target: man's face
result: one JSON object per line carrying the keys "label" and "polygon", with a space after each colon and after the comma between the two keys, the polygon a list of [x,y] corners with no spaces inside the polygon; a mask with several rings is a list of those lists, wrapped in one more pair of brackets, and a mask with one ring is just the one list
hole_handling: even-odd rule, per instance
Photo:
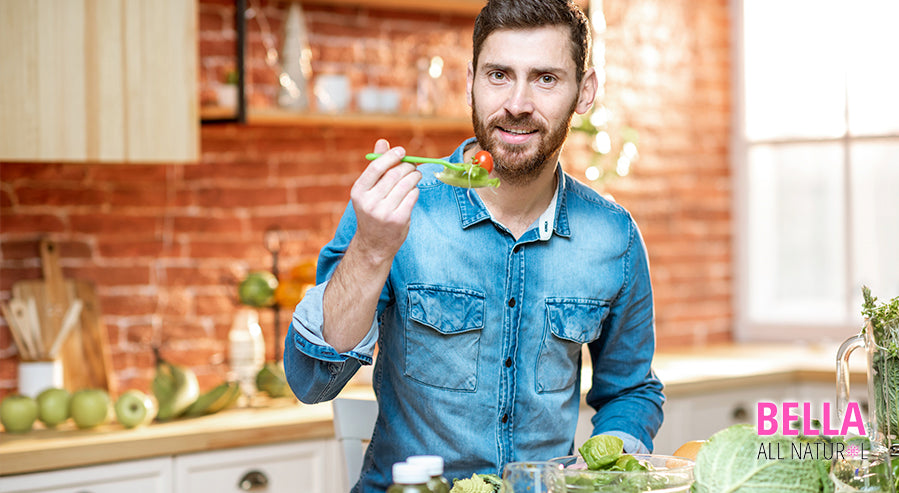
{"label": "man's face", "polygon": [[592,68],[584,77],[584,82],[579,86],[567,31],[559,26],[523,30],[500,30],[493,33],[486,39],[479,56],[478,67],[469,70],[468,91],[475,134],[480,144],[494,156],[494,173],[504,182],[524,184],[535,178],[545,165],[554,165],[568,132],[573,111],[585,112],[592,102],[595,86],[585,92],[584,87],[596,82]]}

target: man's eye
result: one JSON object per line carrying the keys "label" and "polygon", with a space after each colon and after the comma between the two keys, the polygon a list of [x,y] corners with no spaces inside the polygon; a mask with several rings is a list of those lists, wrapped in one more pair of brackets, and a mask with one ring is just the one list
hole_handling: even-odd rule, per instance
{"label": "man's eye", "polygon": [[492,72],[489,74],[489,78],[490,78],[497,81],[505,79],[505,75],[501,72],[495,71],[496,72]]}
{"label": "man's eye", "polygon": [[555,77],[550,75],[543,75],[541,78],[541,82],[545,84],[551,84],[555,82]]}

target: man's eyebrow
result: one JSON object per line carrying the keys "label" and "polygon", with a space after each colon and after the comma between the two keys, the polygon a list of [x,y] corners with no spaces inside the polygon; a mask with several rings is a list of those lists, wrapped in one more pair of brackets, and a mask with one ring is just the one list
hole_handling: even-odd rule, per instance
{"label": "man's eyebrow", "polygon": [[[534,67],[530,69],[528,73],[531,77],[549,73],[554,74],[564,73],[565,69],[561,67],[545,66],[547,67]],[[511,66],[488,62],[483,64],[482,69],[486,72],[494,71],[495,70],[507,73],[512,73],[515,71],[510,67]]]}

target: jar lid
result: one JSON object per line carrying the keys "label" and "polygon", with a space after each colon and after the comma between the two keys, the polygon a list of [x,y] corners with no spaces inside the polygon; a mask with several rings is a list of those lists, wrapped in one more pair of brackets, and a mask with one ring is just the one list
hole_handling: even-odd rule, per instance
{"label": "jar lid", "polygon": [[405,462],[399,462],[394,464],[392,470],[394,484],[425,484],[430,478],[430,476],[425,468],[418,464],[412,464]]}
{"label": "jar lid", "polygon": [[433,455],[420,455],[408,457],[406,462],[414,464],[419,464],[423,466],[430,476],[437,476],[443,474],[444,466],[444,460],[441,456]]}

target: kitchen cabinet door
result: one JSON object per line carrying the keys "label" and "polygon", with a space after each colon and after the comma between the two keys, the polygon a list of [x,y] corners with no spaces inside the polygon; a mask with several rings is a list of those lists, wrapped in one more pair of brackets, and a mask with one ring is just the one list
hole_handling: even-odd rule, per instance
{"label": "kitchen cabinet door", "polygon": [[199,128],[197,82],[198,45],[197,40],[197,0],[165,0],[141,1],[117,0],[0,0],[0,88],[0,161],[60,161],[169,163],[198,161],[199,151]]}
{"label": "kitchen cabinet door", "polygon": [[203,491],[222,493],[253,491],[269,493],[294,493],[300,491],[311,493],[335,493],[346,490],[340,465],[342,460],[338,450],[336,440],[317,440],[253,447],[246,447],[210,452],[183,455],[174,457],[175,493],[189,493]]}
{"label": "kitchen cabinet door", "polygon": [[170,457],[123,462],[106,465],[83,467],[4,477],[0,477],[0,491],[7,493],[144,493],[169,493],[172,489],[172,462]]}
{"label": "kitchen cabinet door", "polygon": [[732,425],[741,423],[755,425],[757,421],[757,403],[761,401],[780,403],[787,400],[798,400],[798,390],[794,384],[788,383],[781,385],[774,384],[751,386],[729,390],[715,390],[670,396],[664,406],[665,417],[661,428],[654,441],[655,452],[661,454],[671,454],[681,445],[690,440],[705,440],[715,433]]}

